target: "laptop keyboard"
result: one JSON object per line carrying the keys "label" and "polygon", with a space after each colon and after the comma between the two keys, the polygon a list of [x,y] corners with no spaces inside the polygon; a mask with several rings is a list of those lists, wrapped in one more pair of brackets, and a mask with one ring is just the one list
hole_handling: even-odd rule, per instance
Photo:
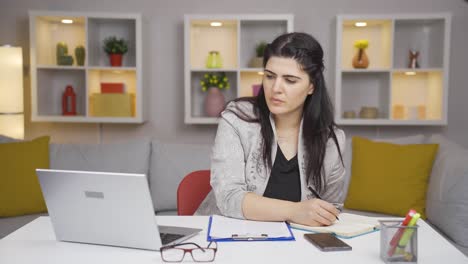
{"label": "laptop keyboard", "polygon": [[178,234],[164,233],[160,233],[161,241],[163,245],[166,245],[178,239],[183,237],[185,235]]}

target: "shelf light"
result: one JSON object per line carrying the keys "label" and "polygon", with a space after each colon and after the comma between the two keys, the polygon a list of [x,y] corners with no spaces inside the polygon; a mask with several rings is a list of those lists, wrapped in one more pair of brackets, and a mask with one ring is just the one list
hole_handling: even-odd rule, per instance
{"label": "shelf light", "polygon": [[222,26],[222,22],[216,21],[214,21],[209,24],[213,27],[221,27]]}
{"label": "shelf light", "polygon": [[406,73],[405,71],[405,75],[412,76],[416,75],[416,72],[414,71],[407,71]]}
{"label": "shelf light", "polygon": [[63,19],[62,18],[61,23],[68,24],[72,24],[74,21],[71,19]]}
{"label": "shelf light", "polygon": [[367,26],[367,22],[359,21],[355,23],[355,26],[358,27],[366,27]]}
{"label": "shelf light", "polygon": [[256,72],[259,74],[257,75],[264,75],[264,73],[265,72],[261,71]]}

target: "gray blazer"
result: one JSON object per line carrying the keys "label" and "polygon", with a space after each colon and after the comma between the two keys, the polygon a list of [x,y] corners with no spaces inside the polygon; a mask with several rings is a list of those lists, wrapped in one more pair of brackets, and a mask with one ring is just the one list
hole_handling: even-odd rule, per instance
{"label": "gray blazer", "polygon": [[[205,215],[218,214],[236,218],[244,219],[242,208],[242,202],[246,192],[253,192],[262,196],[266,188],[271,173],[271,169],[266,166],[262,158],[262,138],[259,123],[251,123],[244,121],[231,112],[223,110],[219,123],[211,158],[211,181],[212,190],[207,196],[198,209],[195,215]],[[322,175],[326,188],[320,195],[325,200],[331,202],[342,202],[345,197],[342,197],[345,171],[335,144],[331,138],[327,143],[324,165],[324,171]],[[316,197],[308,188],[315,186],[306,183],[305,154],[302,137],[302,121],[301,123],[298,144],[298,158],[301,186],[301,201]],[[247,102],[228,103],[227,109],[236,110],[236,105],[249,116],[253,116],[253,106]],[[344,153],[345,141],[345,133],[339,129],[335,129],[341,152]],[[274,135],[271,157],[272,163],[274,163],[277,149],[277,140],[276,129],[273,129]],[[270,116],[271,127],[275,128],[274,119]]]}

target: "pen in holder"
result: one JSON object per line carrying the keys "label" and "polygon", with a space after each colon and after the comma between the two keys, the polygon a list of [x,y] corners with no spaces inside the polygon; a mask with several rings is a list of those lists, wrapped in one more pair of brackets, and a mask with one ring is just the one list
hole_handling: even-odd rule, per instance
{"label": "pen in holder", "polygon": [[403,226],[402,221],[386,220],[380,220],[380,225],[381,229],[380,234],[380,258],[386,263],[417,263],[418,254],[417,247],[417,235],[418,227],[417,225],[409,226]]}

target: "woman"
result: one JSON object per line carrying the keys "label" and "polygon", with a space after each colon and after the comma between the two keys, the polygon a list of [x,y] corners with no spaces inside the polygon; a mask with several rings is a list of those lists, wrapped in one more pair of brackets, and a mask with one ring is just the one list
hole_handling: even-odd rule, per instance
{"label": "woman", "polygon": [[304,33],[288,33],[280,36],[267,46],[264,56],[264,73],[262,87],[257,97],[241,98],[229,103],[221,116],[213,150],[211,164],[211,185],[213,190],[198,209],[197,214],[220,214],[232,217],[268,221],[287,221],[314,226],[332,224],[340,212],[330,202],[340,202],[345,172],[341,156],[345,140],[344,132],[335,126],[332,106],[325,84],[323,74],[323,51],[319,43],[311,36]]}

